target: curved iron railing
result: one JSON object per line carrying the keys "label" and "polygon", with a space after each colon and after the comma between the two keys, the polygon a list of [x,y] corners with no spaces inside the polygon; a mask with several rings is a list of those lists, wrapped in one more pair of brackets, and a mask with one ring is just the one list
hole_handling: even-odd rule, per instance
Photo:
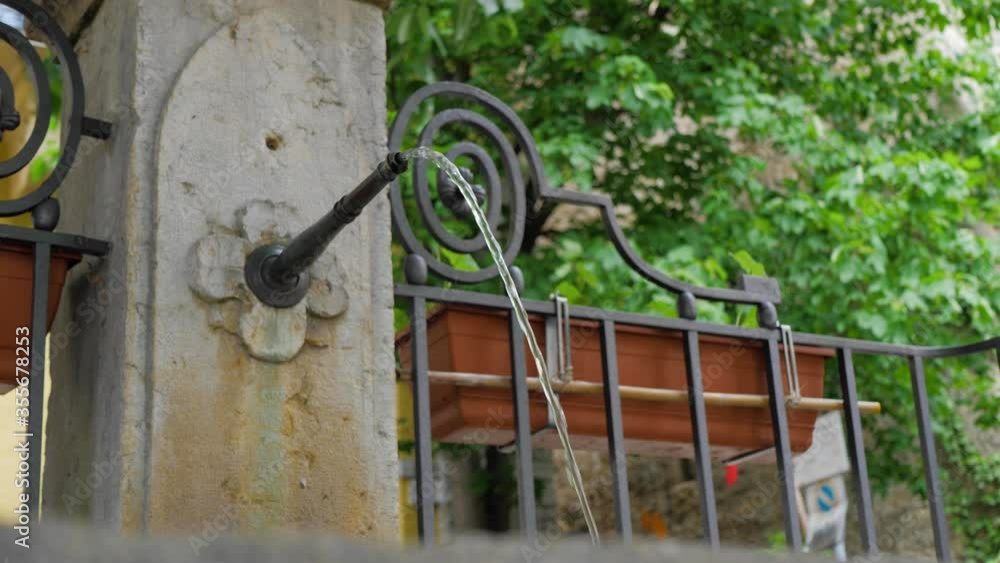
{"label": "curved iron railing", "polygon": [[[676,294],[690,293],[696,299],[760,305],[780,303],[780,292],[775,279],[747,276],[741,289],[704,287],[688,284],[656,269],[641,258],[628,241],[615,215],[613,201],[606,195],[573,191],[549,187],[534,139],[524,124],[511,108],[487,92],[462,83],[440,82],[420,89],[403,104],[390,131],[389,146],[392,151],[401,150],[404,136],[414,114],[422,103],[436,97],[451,97],[480,103],[513,132],[516,144],[512,145],[503,132],[487,116],[465,109],[447,109],[436,114],[421,130],[417,145],[431,146],[436,133],[447,125],[456,124],[470,126],[490,139],[500,153],[512,200],[511,232],[505,254],[507,261],[512,262],[520,249],[527,215],[525,187],[518,156],[519,151],[526,161],[535,199],[599,209],[610,239],[626,263],[639,274],[655,284]],[[399,240],[407,251],[424,259],[429,269],[444,279],[464,283],[482,282],[498,275],[495,264],[476,272],[459,270],[439,260],[420,243],[405,212],[401,188],[398,181],[393,184],[391,195],[394,224]],[[438,242],[454,252],[469,254],[486,247],[481,235],[471,239],[460,239],[446,230],[434,209],[428,184],[426,160],[414,165],[414,193],[424,225]],[[490,225],[496,230],[500,219],[500,180],[496,168],[485,149],[470,142],[459,142],[445,154],[452,160],[464,156],[472,158],[480,169],[476,179],[485,177]]]}
{"label": "curved iron railing", "polygon": [[[533,137],[513,110],[494,96],[467,84],[444,82],[423,87],[403,104],[390,130],[389,149],[400,150],[421,104],[450,98],[483,106],[489,116],[464,108],[438,110],[416,136],[418,145],[432,145],[436,134],[448,125],[466,126],[492,142],[503,167],[498,169],[486,149],[468,141],[456,142],[447,153],[448,158],[469,157],[475,164],[490,222],[494,231],[502,225],[501,206],[505,201],[511,212],[505,257],[510,263],[518,256],[531,200],[598,208],[609,237],[624,261],[644,278],[677,295],[680,318],[674,319],[569,305],[568,314],[576,319],[596,321],[600,326],[609,450],[619,537],[628,541],[632,536],[618,380],[615,327],[617,323],[675,331],[682,334],[695,460],[705,542],[719,547],[719,526],[714,496],[698,338],[700,334],[737,338],[758,343],[766,361],[763,375],[766,379],[786,537],[790,549],[800,549],[801,542],[779,350],[781,340],[776,307],[781,298],[775,279],[745,276],[739,288],[702,287],[685,283],[653,268],[632,248],[616,218],[612,200],[606,196],[549,187]],[[924,360],[969,355],[994,350],[1000,363],[1000,337],[963,346],[937,347],[887,343],[795,332],[794,343],[835,349],[843,401],[847,444],[855,487],[862,546],[867,556],[877,555],[878,549],[853,362],[854,353],[899,356],[908,360],[937,557],[941,561],[952,560],[925,379]],[[407,283],[395,286],[396,299],[407,301],[411,325],[410,377],[413,383],[418,525],[424,543],[433,542],[434,484],[431,466],[430,386],[426,308],[429,302],[486,307],[510,311],[506,297],[427,285],[429,272],[447,281],[469,284],[485,281],[498,275],[495,265],[470,272],[446,264],[423,245],[406,211],[402,183],[394,181],[390,195],[395,235],[408,254],[405,271]],[[511,349],[520,519],[526,536],[534,539],[536,522],[524,347],[514,344]],[[417,209],[429,236],[452,252],[471,254],[484,248],[482,238],[460,239],[448,231],[436,211],[425,161],[411,167]],[[757,305],[761,329],[697,321],[698,299]],[[548,327],[568,310],[555,302],[527,300],[527,312],[541,316]],[[454,212],[454,204],[442,178],[438,179],[438,201]],[[522,337],[512,321],[509,341],[519,344]],[[509,129],[513,144],[497,123]]]}
{"label": "curved iron railing", "polygon": [[[63,106],[65,130],[59,159],[50,176],[34,191],[16,200],[0,201],[0,217],[9,217],[31,211],[49,199],[64,181],[72,166],[79,151],[79,144],[83,135],[106,140],[111,135],[110,124],[84,116],[85,96],[82,75],[78,60],[66,35],[52,15],[28,0],[2,0],[2,4],[20,12],[35,29],[44,32],[50,47],[59,61],[63,72],[64,94],[68,94],[68,104],[64,95]],[[52,94],[45,65],[29,39],[23,32],[0,22],[0,39],[15,49],[33,77],[37,99],[37,117],[31,134],[27,142],[16,155],[0,163],[0,178],[9,177],[29,165],[41,148],[49,129],[52,112]],[[5,69],[0,69],[0,95],[3,101],[2,130],[10,130],[20,126],[20,118],[13,109],[15,96],[12,81]]]}

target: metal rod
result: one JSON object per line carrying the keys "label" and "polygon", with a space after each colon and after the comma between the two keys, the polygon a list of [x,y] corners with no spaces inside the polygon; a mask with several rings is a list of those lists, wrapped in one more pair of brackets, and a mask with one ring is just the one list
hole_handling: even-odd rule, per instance
{"label": "metal rod", "polygon": [[34,255],[32,311],[31,315],[30,338],[29,415],[29,459],[29,480],[27,488],[29,517],[32,524],[40,523],[40,497],[42,474],[42,451],[44,431],[43,418],[45,397],[44,393],[45,379],[45,360],[51,253],[51,245],[43,243],[35,244]]}
{"label": "metal rod", "polygon": [[336,203],[331,211],[284,246],[280,245],[265,245],[258,248],[248,257],[245,272],[247,284],[260,301],[275,308],[290,308],[301,302],[310,287],[308,270],[340,232],[357,218],[368,204],[408,167],[407,161],[402,153],[394,152],[389,154],[365,180]]}
{"label": "metal rod", "polygon": [[[429,371],[429,379],[432,384],[447,384],[469,387],[507,389],[511,387],[511,377],[505,376],[459,372]],[[619,392],[622,399],[641,400],[655,402],[688,402],[688,392],[683,390],[662,389],[619,385]],[[769,396],[763,395],[707,392],[703,394],[706,406],[723,407],[766,408],[769,403]],[[556,393],[567,394],[601,395],[604,391],[604,384],[577,380],[566,383],[553,383]],[[803,397],[799,404],[791,409],[821,412],[843,410],[842,400],[821,398]],[[866,414],[879,414],[882,410],[879,402],[861,401],[857,403],[859,412]],[[529,391],[541,391],[541,385],[537,378],[528,378],[527,383]]]}
{"label": "metal rod", "polygon": [[720,548],[720,540],[715,499],[705,405],[698,335],[696,331],[685,331],[683,336],[687,382],[689,391],[688,398],[697,474],[697,481],[700,492],[700,500],[704,539],[714,549]]}
{"label": "metal rod", "polygon": [[84,116],[81,127],[81,134],[93,138],[101,140],[106,140],[110,139],[113,133],[113,124],[102,120]]}
{"label": "metal rod", "polygon": [[917,356],[909,359],[914,398],[925,477],[937,558],[942,563],[951,562],[951,552],[937,458],[923,364],[923,360]]}
{"label": "metal rod", "polygon": [[559,325],[559,331],[561,343],[560,352],[562,361],[560,367],[559,375],[562,380],[572,380],[572,335],[569,311],[569,303],[567,299],[557,294],[555,299],[557,306],[557,318]]}
{"label": "metal rod", "polygon": [[[562,375],[559,372],[559,336],[560,330],[557,318],[552,316],[546,316],[544,325],[545,335],[545,343],[546,365],[550,374]],[[555,379],[561,379],[560,376]]]}
{"label": "metal rod", "polygon": [[428,376],[428,358],[426,308],[426,301],[421,298],[413,298],[409,312],[412,329],[412,346],[411,353],[412,363],[414,430],[415,436],[416,496],[417,502],[418,532],[422,546],[432,546],[435,542],[434,485],[431,433],[430,394]]}
{"label": "metal rod", "polygon": [[784,515],[786,542],[791,551],[799,552],[802,540],[796,500],[797,499],[785,401],[783,389],[777,336],[772,336],[765,345],[766,373],[770,410],[775,442],[775,451],[777,462],[777,475]]}
{"label": "metal rod", "polygon": [[851,462],[858,508],[858,520],[862,547],[868,556],[875,556],[878,552],[873,507],[866,460],[860,414],[856,407],[857,395],[852,353],[850,349],[839,348],[837,352],[839,375],[843,398],[847,444]]}
{"label": "metal rod", "polygon": [[60,249],[77,251],[84,254],[96,256],[103,256],[109,253],[111,249],[110,243],[81,236],[62,233],[57,233],[34,229],[0,224],[0,242],[7,240],[26,243],[51,245]]}
{"label": "metal rod", "polygon": [[510,315],[509,323],[511,349],[512,375],[511,379],[514,409],[515,437],[517,464],[517,482],[519,510],[522,532],[526,540],[534,542],[537,532],[532,445],[532,432],[530,422],[530,409],[527,383],[527,369],[524,338],[514,315]]}
{"label": "metal rod", "polygon": [[764,456],[768,454],[773,454],[774,446],[769,446],[740,453],[732,457],[725,459],[720,462],[723,466],[739,465]]}
{"label": "metal rod", "polygon": [[407,169],[407,162],[401,153],[390,153],[385,161],[380,162],[376,169],[352,191],[340,199],[329,213],[292,240],[281,254],[270,265],[267,274],[272,280],[281,280],[298,275],[311,266],[343,228],[354,221],[371,201],[391,182]]}
{"label": "metal rod", "polygon": [[621,408],[620,387],[618,383],[618,359],[616,343],[615,322],[606,320],[601,323],[601,337],[603,375],[604,383],[602,387],[605,405],[606,423],[611,471],[613,482],[613,492],[617,529],[620,537],[624,543],[631,543],[632,539],[631,513]]}

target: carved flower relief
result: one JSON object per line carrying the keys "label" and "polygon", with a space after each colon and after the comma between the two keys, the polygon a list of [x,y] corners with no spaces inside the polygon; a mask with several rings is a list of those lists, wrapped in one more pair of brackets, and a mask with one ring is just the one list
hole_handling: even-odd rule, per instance
{"label": "carved flower relief", "polygon": [[318,347],[326,345],[316,325],[320,319],[331,319],[343,313],[348,308],[348,296],[343,287],[343,274],[332,252],[325,252],[310,269],[311,283],[306,299],[291,309],[278,309],[262,304],[247,287],[244,276],[246,257],[259,245],[289,240],[293,234],[290,228],[300,225],[301,221],[296,211],[288,206],[264,200],[252,201],[237,213],[236,229],[221,228],[196,242],[189,255],[189,286],[199,298],[212,305],[210,324],[240,337],[250,355],[259,360],[276,363],[284,363],[294,358],[307,342]]}

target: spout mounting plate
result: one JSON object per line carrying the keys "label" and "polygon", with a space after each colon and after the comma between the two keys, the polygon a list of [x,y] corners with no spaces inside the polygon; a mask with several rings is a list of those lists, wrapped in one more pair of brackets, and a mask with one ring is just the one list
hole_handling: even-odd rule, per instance
{"label": "spout mounting plate", "polygon": [[310,278],[308,273],[304,272],[291,279],[277,280],[268,275],[271,263],[284,251],[285,247],[280,245],[266,245],[258,248],[248,257],[245,269],[245,278],[248,286],[257,298],[264,304],[277,308],[290,308],[295,306],[305,298],[310,285]]}

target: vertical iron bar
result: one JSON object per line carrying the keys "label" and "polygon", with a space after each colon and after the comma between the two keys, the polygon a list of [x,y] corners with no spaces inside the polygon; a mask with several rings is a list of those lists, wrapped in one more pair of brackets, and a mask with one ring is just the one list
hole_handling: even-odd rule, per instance
{"label": "vertical iron bar", "polygon": [[40,522],[40,497],[42,473],[42,453],[44,431],[43,422],[45,374],[45,358],[47,323],[49,277],[51,256],[51,246],[46,243],[36,243],[34,257],[31,324],[30,329],[29,419],[29,480],[27,489],[29,517],[32,523]]}
{"label": "vertical iron bar", "polygon": [[430,403],[426,308],[425,298],[415,297],[411,301],[410,318],[411,322],[412,346],[411,352],[415,446],[416,476],[416,489],[418,529],[421,544],[425,546],[433,545],[435,541],[435,520],[434,507],[435,501],[430,416]]}
{"label": "vertical iron bar", "polygon": [[559,333],[558,321],[555,317],[545,316],[545,343],[546,365],[550,374],[554,380],[559,372],[559,363],[558,359],[559,351],[558,343]]}
{"label": "vertical iron bar", "polygon": [[937,460],[922,357],[911,356],[909,360],[914,401],[918,425],[920,443],[923,460],[928,499],[930,507],[937,559],[943,563],[951,562],[951,553],[947,526]]}
{"label": "vertical iron bar", "polygon": [[705,541],[714,549],[719,549],[720,543],[709,443],[706,412],[704,401],[699,342],[697,331],[684,331],[683,337],[690,416],[701,508],[703,528]]}
{"label": "vertical iron bar", "polygon": [[877,555],[878,551],[871,493],[867,471],[867,465],[858,403],[852,350],[844,348],[838,348],[837,355],[840,382],[843,397],[847,443],[851,461],[858,507],[858,519],[862,547],[868,556]]}
{"label": "vertical iron bar", "polygon": [[614,321],[604,319],[601,323],[601,336],[606,422],[609,445],[610,464],[612,475],[617,529],[623,542],[630,543],[632,538],[631,514],[621,409],[615,328]]}
{"label": "vertical iron bar", "polygon": [[527,540],[533,541],[537,531],[536,509],[534,491],[534,479],[532,445],[532,431],[530,421],[529,400],[524,336],[512,311],[509,318],[511,350],[512,384],[514,411],[518,498],[522,532]]}
{"label": "vertical iron bar", "polygon": [[560,378],[570,378],[572,369],[572,333],[569,315],[569,302],[563,298],[560,304],[562,308],[562,318],[561,322],[563,326],[559,328],[563,334],[563,364],[561,367],[562,372],[571,372],[569,373],[560,373]]}
{"label": "vertical iron bar", "polygon": [[777,332],[766,341],[766,363],[769,404],[775,440],[775,450],[778,467],[778,481],[784,513],[786,541],[791,551],[798,552],[801,548],[801,533],[797,509],[796,490],[784,396]]}

